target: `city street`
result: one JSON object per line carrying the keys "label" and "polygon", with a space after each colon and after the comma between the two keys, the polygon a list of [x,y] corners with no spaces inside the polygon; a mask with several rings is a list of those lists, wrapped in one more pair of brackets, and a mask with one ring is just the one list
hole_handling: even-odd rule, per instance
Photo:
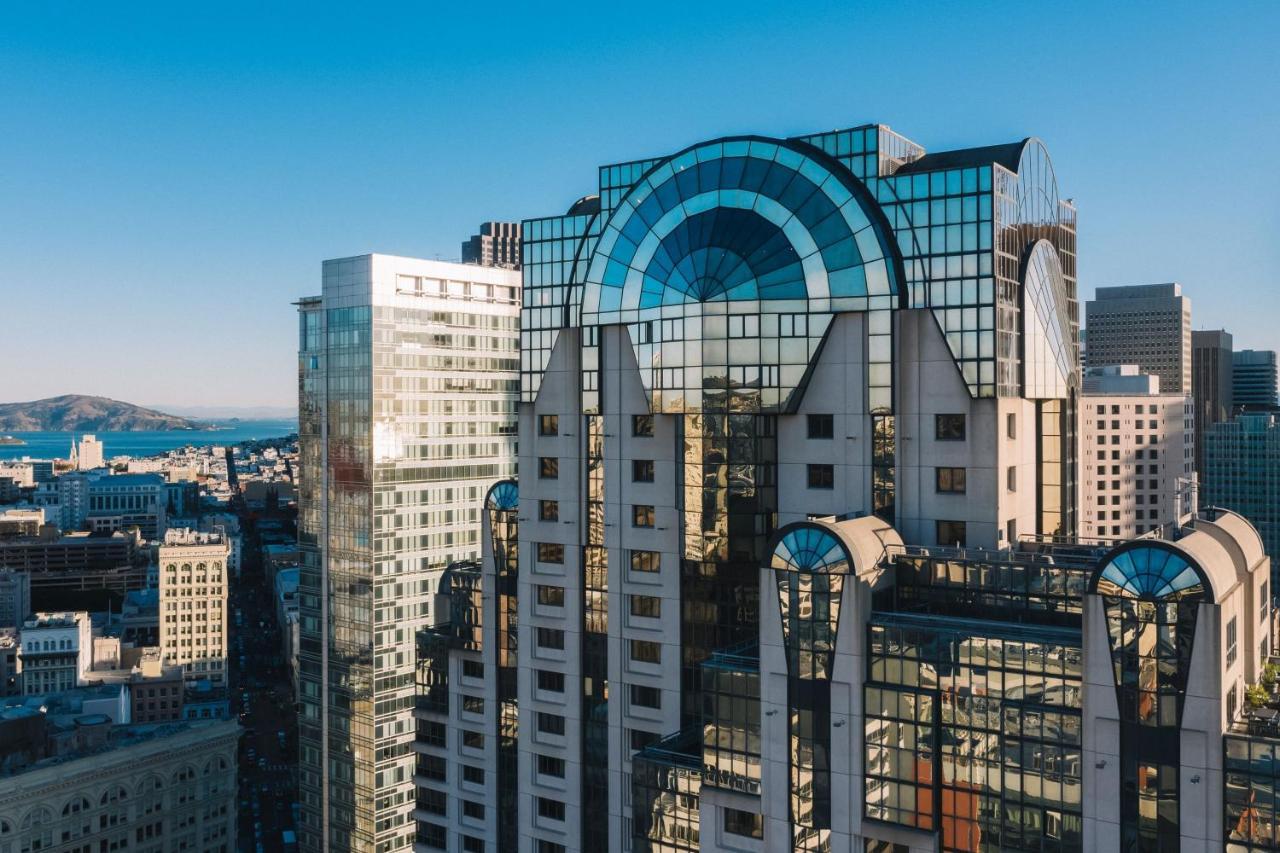
{"label": "city street", "polygon": [[285,851],[283,832],[296,827],[293,805],[297,798],[296,724],[289,673],[283,659],[280,628],[277,624],[273,599],[264,574],[259,543],[252,518],[241,515],[243,544],[241,576],[231,590],[229,649],[233,709],[238,711],[244,732],[240,745],[238,851]]}

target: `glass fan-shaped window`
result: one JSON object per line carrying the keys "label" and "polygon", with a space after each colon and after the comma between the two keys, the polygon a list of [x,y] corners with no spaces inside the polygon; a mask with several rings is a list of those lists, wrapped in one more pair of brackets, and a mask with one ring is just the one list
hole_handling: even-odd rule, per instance
{"label": "glass fan-shaped window", "polygon": [[518,505],[518,487],[515,480],[506,480],[495,484],[490,490],[486,501],[488,509],[507,510],[516,509]]}
{"label": "glass fan-shaped window", "polygon": [[843,586],[850,567],[849,555],[837,538],[824,528],[804,525],[784,533],[775,547],[771,560],[776,575],[784,640],[787,648],[788,668],[793,677],[803,680],[825,680],[830,678],[836,639]]}
{"label": "glass fan-shaped window", "polygon": [[1022,350],[1024,396],[1031,399],[1064,399],[1075,374],[1074,345],[1070,338],[1071,324],[1068,309],[1067,287],[1056,250],[1048,240],[1039,240],[1033,247],[1027,257],[1023,275],[1023,346]]}
{"label": "glass fan-shaped window", "polygon": [[697,146],[658,164],[634,186],[610,216],[589,267],[583,301],[584,318],[596,314],[602,323],[632,320],[630,312],[678,304],[722,301],[845,298],[855,301],[898,293],[898,285],[886,247],[889,239],[863,206],[874,204],[852,178],[835,174],[813,154],[797,144],[759,139],[732,139]]}
{"label": "glass fan-shaped window", "polygon": [[1153,547],[1141,547],[1124,550],[1114,555],[1102,569],[1097,582],[1097,593],[1106,596],[1121,596],[1138,599],[1155,600],[1203,596],[1206,590],[1205,582],[1198,569],[1179,553],[1169,549]]}
{"label": "glass fan-shaped window", "polygon": [[827,530],[817,527],[800,527],[792,530],[783,535],[777,544],[772,556],[771,568],[811,573],[815,572],[848,574],[850,569],[847,555],[843,545]]}
{"label": "glass fan-shaped window", "polygon": [[1095,578],[1095,589],[1104,602],[1121,721],[1145,727],[1174,729],[1180,725],[1200,603],[1212,592],[1203,573],[1187,556],[1172,547],[1147,544],[1116,550],[1101,564]]}

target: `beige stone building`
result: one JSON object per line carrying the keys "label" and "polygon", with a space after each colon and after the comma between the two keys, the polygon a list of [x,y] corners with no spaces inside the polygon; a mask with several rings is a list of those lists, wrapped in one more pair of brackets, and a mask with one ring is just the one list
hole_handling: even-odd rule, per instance
{"label": "beige stone building", "polygon": [[89,715],[75,721],[73,733],[60,754],[39,761],[18,772],[0,775],[0,852],[39,851],[46,853],[71,853],[75,851],[128,850],[137,853],[184,850],[199,853],[232,853],[235,849],[236,814],[235,807],[238,726],[233,720],[140,727],[113,727],[99,715]]}
{"label": "beige stone building", "polygon": [[219,533],[176,529],[168,532],[159,552],[160,579],[159,584],[160,643],[164,666],[181,665],[187,681],[207,680],[215,687],[225,687],[227,683],[227,569],[230,550],[226,537]]}

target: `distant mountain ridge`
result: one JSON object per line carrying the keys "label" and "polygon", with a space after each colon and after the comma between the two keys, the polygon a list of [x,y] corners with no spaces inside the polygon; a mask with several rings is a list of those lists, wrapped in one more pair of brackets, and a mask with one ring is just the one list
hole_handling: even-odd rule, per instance
{"label": "distant mountain ridge", "polygon": [[35,431],[156,431],[207,429],[208,425],[186,418],[103,397],[80,395],[64,395],[35,401],[0,404],[0,432]]}
{"label": "distant mountain ridge", "polygon": [[192,406],[152,404],[149,408],[180,416],[203,420],[218,420],[222,421],[231,419],[248,420],[291,420],[297,418],[297,406],[238,406],[198,405]]}

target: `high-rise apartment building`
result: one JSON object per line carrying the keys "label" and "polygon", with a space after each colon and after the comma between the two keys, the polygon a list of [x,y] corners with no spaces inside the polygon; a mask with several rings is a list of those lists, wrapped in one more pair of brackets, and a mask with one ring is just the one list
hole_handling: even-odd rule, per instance
{"label": "high-rise apartment building", "polygon": [[96,439],[95,435],[85,434],[79,442],[72,441],[71,454],[71,461],[74,468],[80,471],[86,471],[101,468],[104,464],[104,451],[102,443]]}
{"label": "high-rise apartment building", "polygon": [[215,688],[227,688],[227,603],[229,599],[228,574],[229,544],[221,533],[196,531],[183,528],[168,531],[158,552],[159,572],[159,622],[160,646],[163,666],[181,666],[187,681],[209,681]]}
{"label": "high-rise apartment building", "polygon": [[1142,372],[1159,376],[1162,393],[1190,394],[1192,386],[1191,300],[1183,295],[1179,283],[1157,284],[1098,288],[1094,299],[1086,303],[1085,322],[1088,338],[1085,367],[1136,364]]}
{"label": "high-rise apartment building", "polygon": [[1160,394],[1158,377],[1139,373],[1136,365],[1091,368],[1084,374],[1084,394],[1081,399],[1079,433],[1080,537],[1102,541],[1132,539],[1194,510],[1194,419],[1192,398],[1176,394]]}
{"label": "high-rise apartment building", "polygon": [[520,276],[515,271],[373,254],[324,262],[321,296],[300,301],[299,649],[300,843],[303,850],[382,852],[411,848],[414,828],[415,632],[433,622],[433,602],[442,573],[451,562],[479,557],[481,502],[493,481],[514,475],[519,370]]}
{"label": "high-rise apartment building", "polygon": [[1212,425],[1205,436],[1205,468],[1202,488],[1203,502],[1211,506],[1223,507],[1242,514],[1258,529],[1268,553],[1280,553],[1280,419],[1273,413],[1247,412],[1231,420]]}
{"label": "high-rise apartment building", "polygon": [[[447,701],[484,713],[468,720],[462,778],[492,780],[495,803],[511,783],[516,809],[477,809],[484,798],[424,782],[424,801],[465,818],[457,826],[426,813],[420,825],[424,845],[451,849],[610,850],[696,842],[702,758],[669,746],[702,738],[705,711],[723,696],[726,726],[742,725],[742,742],[726,727],[723,760],[776,768],[766,797],[750,783],[721,778],[723,809],[700,835],[709,850],[722,826],[748,834],[767,824],[772,849],[814,849],[864,835],[862,793],[833,807],[828,777],[809,783],[838,754],[850,779],[848,745],[831,750],[837,692],[811,643],[830,651],[836,609],[803,580],[767,569],[782,531],[808,529],[810,518],[846,518],[865,535],[854,551],[905,539],[931,547],[1004,548],[1029,536],[1051,540],[1075,534],[1075,410],[1079,388],[1073,206],[1061,199],[1046,150],[1038,140],[933,154],[881,125],[789,139],[743,137],[712,140],[671,155],[601,167],[599,193],[576,202],[565,215],[524,222],[518,542],[485,541],[497,553],[517,555],[519,617],[473,625],[450,609],[452,635],[516,634],[515,702],[484,705],[502,682],[471,694],[463,672],[489,679],[489,651],[469,668],[449,654]],[[797,655],[790,663],[761,657],[781,608]],[[477,572],[482,608],[502,597],[503,565]],[[487,745],[517,731],[515,772],[505,775]],[[750,715],[770,714],[769,737],[746,735]],[[795,544],[797,560],[822,559],[833,546]],[[851,667],[863,627],[847,629]],[[849,620],[866,615],[850,584]],[[498,731],[508,707],[518,708],[518,725]]]}
{"label": "high-rise apartment building", "polygon": [[1231,334],[1223,330],[1204,330],[1192,332],[1192,396],[1195,402],[1196,439],[1195,446],[1195,470],[1204,478],[1203,434],[1209,426],[1230,418],[1233,407],[1232,391],[1233,381],[1233,340]]}
{"label": "high-rise apartment building", "polygon": [[462,243],[462,263],[473,264],[519,270],[521,266],[521,224],[517,222],[505,222],[490,221],[481,224],[478,234],[474,235]]}
{"label": "high-rise apartment building", "polygon": [[1240,350],[1232,354],[1232,392],[1234,405],[1250,409],[1274,409],[1277,405],[1277,359],[1275,351]]}

